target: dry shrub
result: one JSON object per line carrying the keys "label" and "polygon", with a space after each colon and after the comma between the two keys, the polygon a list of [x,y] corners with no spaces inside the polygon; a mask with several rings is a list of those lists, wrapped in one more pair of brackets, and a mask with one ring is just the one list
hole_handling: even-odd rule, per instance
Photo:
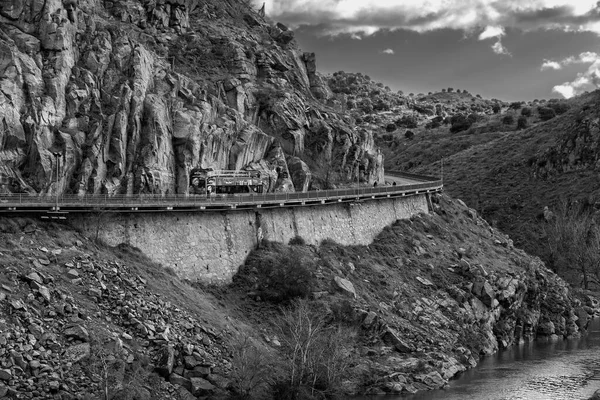
{"label": "dry shrub", "polygon": [[307,300],[299,298],[290,307],[283,310],[281,316],[277,319],[276,324],[279,331],[286,362],[281,366],[281,374],[273,387],[275,399],[319,399],[333,396],[339,393],[342,380],[347,374],[352,361],[350,355],[355,333],[352,329],[333,324],[328,324],[325,318],[326,313],[316,307]]}

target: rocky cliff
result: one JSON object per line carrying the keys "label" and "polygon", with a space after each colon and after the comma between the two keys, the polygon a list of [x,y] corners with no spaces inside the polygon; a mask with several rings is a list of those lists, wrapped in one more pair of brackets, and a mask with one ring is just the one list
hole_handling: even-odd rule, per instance
{"label": "rocky cliff", "polygon": [[33,194],[68,193],[85,194],[188,193],[190,171],[195,168],[260,170],[269,190],[290,191],[322,186],[330,182],[355,181],[357,175],[365,182],[383,181],[382,158],[370,134],[356,134],[352,121],[328,106],[332,94],[316,70],[315,56],[298,50],[293,33],[283,25],[270,23],[263,14],[237,1],[163,0],[98,1],[94,0],[13,0],[0,3],[0,172],[3,191],[25,191]]}

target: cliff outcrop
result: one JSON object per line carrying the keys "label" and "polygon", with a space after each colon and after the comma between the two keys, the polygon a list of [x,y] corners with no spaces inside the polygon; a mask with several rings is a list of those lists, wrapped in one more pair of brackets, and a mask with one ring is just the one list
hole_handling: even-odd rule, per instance
{"label": "cliff outcrop", "polygon": [[[14,0],[0,4],[0,171],[4,191],[20,191],[35,194],[65,193],[88,194],[187,194],[192,168],[261,170],[269,190],[306,190],[306,176],[311,176],[314,187],[324,186],[325,173],[333,174],[337,182],[356,180],[357,173],[364,182],[383,181],[383,161],[371,137],[356,133],[352,123],[327,105],[332,93],[316,71],[315,56],[298,50],[292,30],[266,20],[262,14],[236,1],[165,0],[160,2],[141,0],[118,1],[68,0]],[[292,179],[287,164],[288,157],[297,157],[306,164],[294,168],[308,171]]]}

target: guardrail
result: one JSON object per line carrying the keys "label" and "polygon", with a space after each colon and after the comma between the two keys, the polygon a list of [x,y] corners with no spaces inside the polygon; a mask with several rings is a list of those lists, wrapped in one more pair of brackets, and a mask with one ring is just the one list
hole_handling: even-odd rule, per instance
{"label": "guardrail", "polygon": [[239,206],[256,204],[277,203],[289,203],[318,202],[324,200],[347,200],[374,197],[387,197],[414,194],[421,191],[441,191],[443,182],[434,178],[422,177],[430,181],[421,183],[385,186],[352,188],[331,190],[321,190],[305,192],[217,195],[168,195],[140,194],[132,196],[122,195],[109,196],[105,195],[81,195],[40,196],[24,194],[0,194],[0,211],[20,211],[44,207],[55,210],[68,210],[75,211],[84,209],[113,208],[112,209],[162,207],[191,208],[224,205]]}

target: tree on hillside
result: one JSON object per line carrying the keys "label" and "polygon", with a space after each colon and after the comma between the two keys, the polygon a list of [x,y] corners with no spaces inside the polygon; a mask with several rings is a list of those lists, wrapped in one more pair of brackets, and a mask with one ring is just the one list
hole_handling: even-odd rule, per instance
{"label": "tree on hillside", "polygon": [[512,125],[514,122],[514,117],[512,114],[508,114],[503,117],[502,122],[505,125]]}
{"label": "tree on hillside", "polygon": [[550,256],[549,266],[556,272],[572,284],[580,284],[587,290],[590,283],[600,284],[600,226],[597,225],[592,213],[579,205],[571,205],[563,202],[545,230],[547,237]]}
{"label": "tree on hillside", "polygon": [[492,109],[494,113],[495,114],[496,114],[500,113],[501,109],[501,108],[500,104],[496,103],[494,103],[492,107]]}
{"label": "tree on hillside", "polygon": [[538,107],[538,112],[542,121],[547,121],[555,117],[556,113],[554,109],[547,107]]}
{"label": "tree on hillside", "polygon": [[531,108],[527,107],[524,107],[521,111],[521,115],[526,117],[530,117],[532,115],[532,111]]}
{"label": "tree on hillside", "polygon": [[521,108],[521,102],[513,102],[509,105],[509,109],[517,110]]}
{"label": "tree on hillside", "polygon": [[527,126],[527,118],[523,115],[521,115],[517,120],[517,130],[525,129]]}

